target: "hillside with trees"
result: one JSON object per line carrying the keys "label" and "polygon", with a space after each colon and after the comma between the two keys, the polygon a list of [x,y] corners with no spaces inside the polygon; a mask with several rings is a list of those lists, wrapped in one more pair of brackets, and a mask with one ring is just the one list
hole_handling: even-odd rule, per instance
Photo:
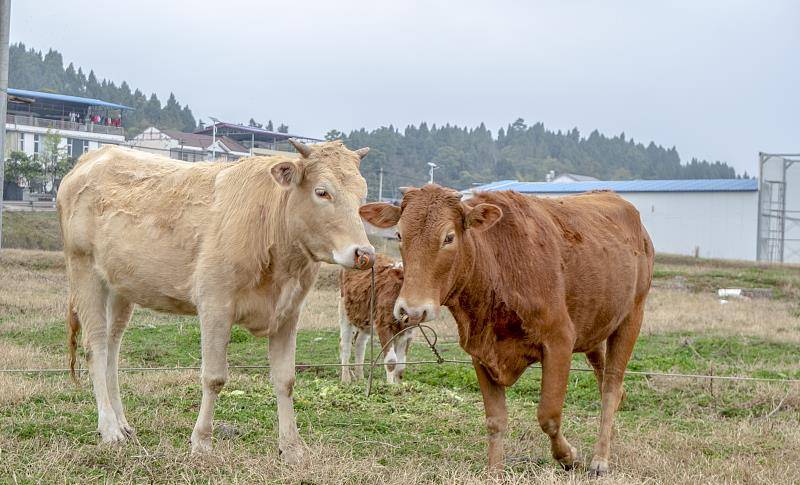
{"label": "hillside with trees", "polygon": [[145,95],[141,90],[132,88],[124,80],[117,86],[114,81],[105,79],[99,80],[92,69],[86,74],[80,66],[76,68],[72,62],[65,67],[61,53],[52,49],[43,53],[32,48],[28,49],[22,42],[10,45],[9,70],[9,87],[14,88],[57,93],[100,99],[131,107],[135,109],[122,111],[122,124],[129,136],[139,133],[150,126],[187,131],[193,131],[196,127],[195,117],[188,105],[182,106],[172,92],[164,105],[155,94]]}
{"label": "hillside with trees", "polygon": [[[541,122],[528,126],[522,118],[493,134],[482,124],[475,128],[428,125],[424,122],[417,126],[411,125],[401,131],[391,126],[369,131],[363,129],[346,134],[336,130],[328,131],[326,139],[341,139],[350,147],[370,146],[371,151],[361,168],[372,190],[377,190],[378,171],[384,171],[384,197],[396,197],[396,187],[424,184],[428,178],[428,161],[437,164],[435,179],[438,183],[463,189],[477,183],[506,179],[529,181],[544,181],[547,172],[583,174],[606,180],[653,179],[736,178],[735,170],[725,163],[693,159],[684,165],[675,147],[667,148],[651,142],[646,145],[621,135],[609,137],[595,130],[585,137],[575,128],[567,132],[547,130]],[[370,192],[370,200],[378,194]]]}
{"label": "hillside with trees", "polygon": [[[428,180],[428,162],[438,164],[434,179],[442,184],[459,188],[468,188],[474,184],[503,179],[542,181],[548,172],[585,174],[602,179],[733,178],[738,176],[727,163],[693,159],[683,164],[675,147],[667,148],[651,142],[646,145],[622,134],[610,137],[595,130],[585,137],[575,128],[567,132],[547,130],[541,121],[528,126],[523,119],[518,119],[494,134],[483,124],[475,128],[429,125],[425,122],[399,130],[390,125],[369,131],[364,128],[348,133],[332,130],[326,135],[326,139],[341,139],[350,147],[369,146],[372,151],[361,168],[370,185],[370,199],[377,198],[379,170],[384,172],[384,197],[397,197],[396,187],[423,184]],[[97,78],[93,70],[85,71],[71,63],[65,67],[61,53],[52,49],[44,53],[17,43],[10,47],[9,87],[96,98],[133,107],[134,111],[122,111],[122,123],[129,138],[150,126],[191,132],[198,126],[189,105],[181,105],[173,93],[163,105],[154,92],[148,96],[123,81],[118,85],[113,81]],[[248,125],[286,133],[290,132],[287,124],[260,123],[251,117]],[[18,160],[22,172],[25,163]]]}

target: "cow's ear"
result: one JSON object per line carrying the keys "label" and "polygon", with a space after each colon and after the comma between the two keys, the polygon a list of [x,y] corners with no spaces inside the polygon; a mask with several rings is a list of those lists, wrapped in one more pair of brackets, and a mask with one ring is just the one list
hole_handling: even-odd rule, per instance
{"label": "cow's ear", "polygon": [[291,186],[292,184],[297,185],[302,181],[302,167],[295,163],[290,161],[284,161],[286,162],[281,162],[275,165],[271,168],[271,174],[278,184],[285,188]]}
{"label": "cow's ear", "polygon": [[379,228],[389,228],[395,226],[398,222],[400,218],[401,212],[400,208],[391,204],[385,203],[370,203],[360,207],[359,212],[362,218],[369,223]]}
{"label": "cow's ear", "polygon": [[496,223],[503,215],[502,210],[497,206],[492,204],[482,203],[470,208],[466,208],[464,219],[464,225],[466,229],[472,229],[478,231],[485,231]]}

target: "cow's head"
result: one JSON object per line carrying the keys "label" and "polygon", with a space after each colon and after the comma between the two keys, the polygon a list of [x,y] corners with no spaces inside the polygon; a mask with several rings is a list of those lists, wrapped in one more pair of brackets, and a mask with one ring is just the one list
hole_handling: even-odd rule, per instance
{"label": "cow's head", "polygon": [[414,188],[404,189],[404,196],[400,207],[384,203],[372,203],[361,207],[360,214],[368,222],[378,227],[385,228],[396,226],[404,268],[404,283],[394,309],[396,319],[407,315],[413,319],[429,320],[437,317],[439,309],[453,290],[466,253],[471,251],[469,233],[486,230],[502,217],[501,208],[491,204],[481,204],[471,207],[461,202],[461,194],[451,189],[429,184],[420,189]]}
{"label": "cow's head", "polygon": [[280,186],[289,191],[287,203],[289,230],[315,261],[335,263],[347,268],[357,267],[361,269],[370,268],[374,260],[374,249],[368,240],[358,210],[366,195],[366,183],[359,171],[360,160],[368,153],[369,147],[353,151],[349,150],[339,141],[308,146],[294,139],[289,139],[301,156],[298,160],[281,162],[271,167],[271,174]]}

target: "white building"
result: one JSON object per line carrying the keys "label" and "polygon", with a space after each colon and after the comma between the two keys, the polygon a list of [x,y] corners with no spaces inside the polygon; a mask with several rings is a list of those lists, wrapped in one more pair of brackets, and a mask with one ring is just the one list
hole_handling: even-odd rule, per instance
{"label": "white building", "polygon": [[758,207],[758,182],[754,179],[715,179],[711,180],[650,180],[577,182],[561,183],[501,181],[476,187],[468,192],[511,190],[535,196],[555,197],[595,190],[612,189],[639,209],[642,220],[652,239],[657,252],[687,255],[697,255],[701,257],[746,260],[756,260]]}
{"label": "white building", "polygon": [[127,142],[128,146],[135,149],[190,162],[210,160],[223,160],[232,161],[250,154],[249,149],[227,136],[216,136],[194,133],[187,133],[173,130],[150,127]]}
{"label": "white building", "polygon": [[20,151],[33,158],[43,150],[45,135],[56,135],[61,138],[59,146],[70,156],[77,158],[87,151],[108,144],[120,144],[124,142],[124,130],[119,122],[121,111],[132,108],[100,100],[52,93],[38,92],[8,88],[8,108],[6,124],[5,158],[13,151]]}

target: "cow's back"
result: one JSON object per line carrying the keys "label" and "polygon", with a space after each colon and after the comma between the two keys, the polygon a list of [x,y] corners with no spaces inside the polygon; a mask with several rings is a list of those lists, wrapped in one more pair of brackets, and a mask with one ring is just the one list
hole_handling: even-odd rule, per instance
{"label": "cow's back", "polygon": [[146,153],[115,147],[107,147],[86,154],[60,184],[57,201],[66,257],[89,257],[97,273],[116,291],[145,306],[169,311],[190,313],[195,310],[189,302],[194,263],[205,233],[210,223],[216,176],[226,165],[208,163],[192,164]]}

